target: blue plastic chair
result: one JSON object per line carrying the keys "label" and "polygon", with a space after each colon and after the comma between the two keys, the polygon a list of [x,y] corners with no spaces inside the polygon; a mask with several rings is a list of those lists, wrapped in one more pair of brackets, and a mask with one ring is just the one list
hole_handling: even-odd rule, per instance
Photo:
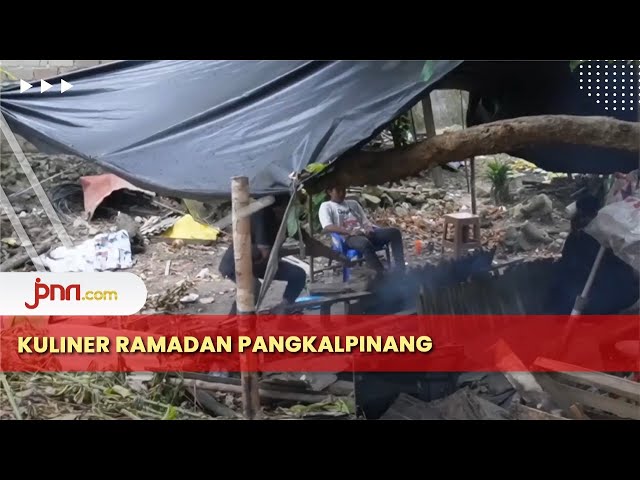
{"label": "blue plastic chair", "polygon": [[[333,250],[344,255],[350,262],[359,261],[360,263],[364,260],[362,254],[358,251],[347,246],[344,238],[342,235],[335,233],[331,233],[332,246]],[[390,252],[388,242],[386,242],[379,244],[373,244],[377,252],[384,250],[388,264],[391,264]],[[347,282],[350,278],[351,274],[351,268],[345,266],[343,269],[343,282]]]}
{"label": "blue plastic chair", "polygon": [[[300,297],[296,299],[295,303],[302,303],[307,301],[320,300],[324,298],[321,296],[303,296],[305,297]],[[318,310],[321,308],[319,305],[312,307],[306,307],[310,310]]]}

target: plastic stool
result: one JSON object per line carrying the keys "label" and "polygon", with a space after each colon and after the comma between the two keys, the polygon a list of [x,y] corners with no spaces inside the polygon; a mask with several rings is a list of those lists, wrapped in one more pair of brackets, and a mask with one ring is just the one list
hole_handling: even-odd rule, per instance
{"label": "plastic stool", "polygon": [[[471,249],[481,248],[480,229],[480,220],[478,215],[464,212],[459,212],[444,215],[444,225],[442,247],[443,253],[446,247],[452,248],[454,257],[459,258]],[[453,226],[453,238],[448,237],[449,226]]]}

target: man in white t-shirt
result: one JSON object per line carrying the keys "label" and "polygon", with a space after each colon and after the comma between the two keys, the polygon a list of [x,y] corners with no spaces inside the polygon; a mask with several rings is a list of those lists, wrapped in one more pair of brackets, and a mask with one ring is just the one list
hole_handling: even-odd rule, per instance
{"label": "man in white t-shirt", "polygon": [[356,200],[345,200],[346,190],[343,186],[333,186],[326,190],[331,200],[322,203],[319,210],[319,219],[325,233],[336,233],[344,237],[347,246],[360,252],[363,256],[367,265],[376,270],[379,274],[383,272],[384,268],[375,251],[382,245],[389,243],[397,269],[404,269],[405,264],[401,232],[395,228],[375,228],[366,215],[361,205]]}

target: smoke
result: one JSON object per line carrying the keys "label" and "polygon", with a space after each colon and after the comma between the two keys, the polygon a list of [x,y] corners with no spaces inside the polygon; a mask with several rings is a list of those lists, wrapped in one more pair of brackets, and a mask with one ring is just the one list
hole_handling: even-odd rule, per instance
{"label": "smoke", "polygon": [[491,268],[496,248],[489,250],[481,250],[457,259],[447,259],[435,265],[428,264],[418,267],[411,268],[404,272],[395,272],[374,281],[368,288],[373,294],[371,298],[363,301],[361,305],[364,314],[374,314],[383,315],[392,314],[407,310],[415,311],[420,291],[435,293],[465,282],[469,279],[488,274],[489,269]]}

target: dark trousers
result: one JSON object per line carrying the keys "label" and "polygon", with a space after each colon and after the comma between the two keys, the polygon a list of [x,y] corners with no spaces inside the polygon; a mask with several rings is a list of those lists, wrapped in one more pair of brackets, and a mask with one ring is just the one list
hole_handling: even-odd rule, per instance
{"label": "dark trousers", "polygon": [[[302,268],[287,262],[280,260],[278,264],[274,279],[280,281],[286,281],[287,283],[282,299],[288,303],[294,303],[306,285],[306,273]],[[235,282],[236,281],[235,270],[235,264],[233,248],[231,246],[225,253],[220,261],[219,270],[221,275]],[[260,278],[264,278],[266,271],[267,261],[258,263],[254,262],[253,266],[254,282],[254,292],[255,300],[257,301],[261,286]],[[237,306],[234,301],[230,314],[235,315]]]}
{"label": "dark trousers", "polygon": [[347,237],[345,241],[346,245],[350,248],[361,252],[367,265],[379,272],[383,272],[384,268],[375,251],[382,245],[389,243],[396,267],[400,269],[404,269],[405,263],[401,231],[396,228],[379,228],[368,235],[362,235]]}

